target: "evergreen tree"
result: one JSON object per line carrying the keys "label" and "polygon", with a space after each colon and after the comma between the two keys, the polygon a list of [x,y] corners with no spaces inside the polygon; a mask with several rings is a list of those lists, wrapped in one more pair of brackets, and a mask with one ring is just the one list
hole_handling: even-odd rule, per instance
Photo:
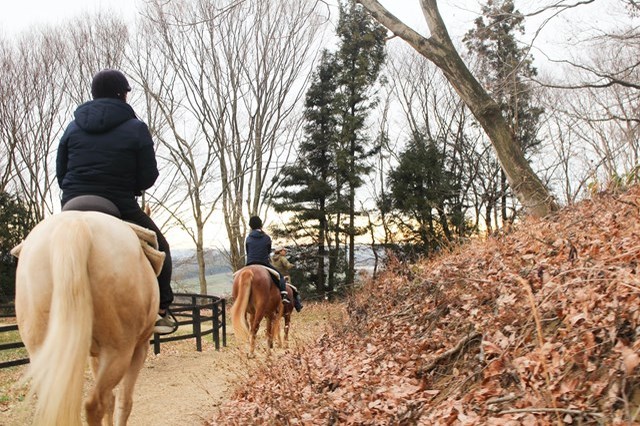
{"label": "evergreen tree", "polygon": [[447,170],[447,161],[444,152],[436,141],[420,133],[415,133],[405,149],[400,155],[398,166],[389,172],[389,180],[391,209],[401,214],[396,224],[409,241],[410,245],[420,253],[427,254],[439,248],[443,242],[450,240],[458,232],[457,228],[461,226],[456,215],[459,210],[458,201],[459,186],[455,174]]}
{"label": "evergreen tree", "polygon": [[330,206],[334,199],[335,187],[335,168],[336,134],[335,95],[336,91],[334,58],[326,49],[321,56],[320,64],[314,75],[305,100],[305,138],[300,144],[298,160],[294,165],[284,168],[281,173],[282,178],[281,183],[282,189],[275,197],[279,200],[274,205],[277,212],[286,211],[295,213],[287,226],[290,236],[312,237],[316,246],[314,274],[312,278],[318,292],[323,293],[333,291],[333,278],[326,285],[325,262],[329,226]]}
{"label": "evergreen tree", "polygon": [[[524,16],[515,9],[514,0],[489,0],[482,8],[482,15],[475,20],[475,27],[466,34],[464,41],[467,47],[478,58],[480,69],[484,70],[480,79],[499,105],[503,115],[515,133],[515,137],[526,157],[540,142],[537,137],[538,125],[543,109],[535,105],[532,94],[532,86],[527,80],[537,75],[537,71],[533,65],[533,59],[526,49],[519,46],[516,37],[524,32]],[[501,182],[494,187],[500,188],[499,194],[487,194],[487,198],[494,203],[501,199],[501,215],[503,222],[508,220],[507,207],[508,187],[505,174],[501,171]],[[496,161],[495,168],[499,167]]]}
{"label": "evergreen tree", "polygon": [[16,197],[5,192],[0,192],[0,303],[6,303],[14,300],[15,292],[15,273],[17,264],[17,260],[10,254],[11,249],[21,242],[35,225],[29,214],[28,208]]}
{"label": "evergreen tree", "polygon": [[[337,34],[339,38],[339,47],[336,53],[336,77],[338,91],[336,101],[338,113],[339,136],[336,157],[337,172],[336,177],[336,220],[335,237],[336,247],[339,247],[340,233],[344,232],[348,238],[348,263],[346,280],[348,284],[353,283],[355,267],[355,237],[359,232],[355,225],[356,210],[355,201],[355,190],[362,185],[362,176],[369,171],[365,160],[376,152],[371,148],[364,132],[365,119],[375,104],[375,99],[372,93],[372,89],[378,79],[385,57],[384,47],[386,39],[386,30],[369,16],[362,6],[351,0],[346,4],[341,3]],[[346,225],[342,226],[342,213],[346,214]]]}
{"label": "evergreen tree", "polygon": [[[358,231],[355,226],[355,190],[362,185],[362,175],[369,170],[364,161],[374,153],[364,133],[365,119],[375,104],[372,89],[377,80],[385,57],[384,48],[386,31],[366,14],[362,7],[350,0],[347,4],[340,4],[340,15],[337,31],[339,42],[338,50],[334,54],[325,51],[306,96],[305,113],[305,139],[300,146],[299,158],[295,164],[282,170],[281,190],[276,196],[275,210],[295,212],[288,226],[289,234],[311,236],[317,247],[316,287],[318,291],[331,293],[338,287],[343,265],[343,234],[348,237],[348,263],[344,282],[352,284],[354,275],[355,237]],[[328,272],[325,285],[325,268]],[[324,262],[328,257],[328,267]],[[346,215],[346,224],[342,223]]]}

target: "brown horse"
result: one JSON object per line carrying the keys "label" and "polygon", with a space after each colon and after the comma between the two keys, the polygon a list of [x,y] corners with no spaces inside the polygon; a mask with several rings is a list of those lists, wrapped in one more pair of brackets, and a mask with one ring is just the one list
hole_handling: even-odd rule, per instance
{"label": "brown horse", "polygon": [[283,310],[283,305],[281,301],[280,291],[271,278],[271,274],[268,269],[260,265],[251,265],[244,267],[235,273],[232,294],[234,301],[231,311],[231,317],[235,335],[241,340],[249,342],[248,358],[254,357],[255,341],[260,324],[263,318],[267,318],[267,330],[268,348],[273,349],[273,337],[279,334],[280,320]]}
{"label": "brown horse", "polygon": [[[125,425],[132,408],[132,394],[137,377],[146,357],[159,303],[159,295],[156,273],[148,260],[140,241],[132,227],[118,219],[102,213],[71,211],[54,215],[39,223],[12,253],[19,257],[17,272],[15,307],[20,334],[32,361],[26,377],[31,379],[33,393],[37,394],[34,425],[81,425],[81,411],[86,360],[90,357],[95,384],[85,404],[87,424],[100,425],[103,419],[112,425],[115,408],[116,424]],[[112,389],[121,383],[116,401]]]}

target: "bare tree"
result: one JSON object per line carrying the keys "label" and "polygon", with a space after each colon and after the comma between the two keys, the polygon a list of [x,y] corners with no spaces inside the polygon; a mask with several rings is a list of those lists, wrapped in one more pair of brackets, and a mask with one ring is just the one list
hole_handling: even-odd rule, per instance
{"label": "bare tree", "polygon": [[4,75],[0,83],[0,102],[3,106],[0,110],[0,192],[6,192],[15,189],[10,187],[14,173],[14,157],[17,140],[15,134],[19,128],[20,118],[24,115],[14,108],[15,102],[13,97],[15,93],[12,87],[15,78],[17,77],[15,72],[16,64],[15,54],[9,40],[2,37],[0,40],[0,63],[2,63],[2,70]]}
{"label": "bare tree", "polygon": [[5,173],[10,180],[2,185],[18,195],[26,205],[31,218],[36,222],[42,219],[54,209],[52,186],[55,181],[52,164],[52,153],[55,148],[57,137],[61,131],[60,113],[63,108],[62,86],[59,81],[61,63],[54,53],[60,41],[59,34],[47,28],[45,31],[26,33],[15,39],[13,48],[4,50],[2,61],[4,65],[2,82],[3,104],[0,120],[0,130],[4,144],[10,157]]}
{"label": "bare tree", "polygon": [[[583,54],[565,62],[563,81],[553,77],[547,77],[542,84],[552,93],[548,95],[547,109],[553,110],[552,127],[549,132],[554,151],[565,161],[558,170],[563,170],[564,180],[563,189],[569,203],[588,185],[591,190],[602,188],[603,184],[621,179],[637,179],[640,155],[640,71],[638,51],[640,36],[636,30],[623,27],[616,33],[612,32],[586,37],[573,50]],[[569,162],[576,164],[570,168],[566,167]]]}
{"label": "bare tree", "polygon": [[184,229],[195,222],[195,230],[190,233],[197,249],[203,247],[204,226],[220,205],[228,239],[230,263],[235,270],[244,264],[244,250],[245,220],[249,215],[266,213],[270,179],[279,164],[285,161],[299,130],[297,105],[304,89],[304,79],[320,27],[319,15],[315,3],[287,0],[251,2],[234,2],[194,0],[168,3],[157,0],[148,2],[147,25],[143,31],[152,47],[148,58],[135,66],[141,82],[149,93],[149,104],[162,120],[150,119],[163,146],[162,155],[174,165],[175,175],[171,184],[180,186],[194,216],[176,218]]}
{"label": "bare tree", "polygon": [[120,69],[124,68],[129,39],[129,33],[127,25],[122,19],[103,12],[99,12],[91,15],[87,14],[74,18],[57,29],[64,41],[56,46],[55,53],[63,63],[60,79],[60,84],[64,85],[64,96],[70,109],[68,118],[71,118],[71,113],[76,106],[91,99],[90,85],[93,75],[104,68],[116,68]]}
{"label": "bare tree", "polygon": [[[393,127],[410,130],[397,135],[406,141],[414,134],[421,132],[442,146],[443,152],[447,159],[447,170],[455,177],[455,181],[459,187],[459,198],[456,203],[456,211],[452,212],[457,221],[466,216],[469,208],[476,208],[468,219],[479,220],[484,216],[489,228],[492,221],[492,216],[486,217],[483,210],[489,199],[499,197],[498,188],[491,188],[490,181],[500,172],[497,160],[480,136],[477,128],[473,126],[469,111],[451,87],[438,72],[437,68],[425,58],[406,46],[395,46],[391,47],[387,73],[390,87],[408,126],[398,123]],[[465,221],[458,229],[459,232],[468,232]],[[390,147],[389,156],[393,157],[398,147]]]}
{"label": "bare tree", "polygon": [[514,133],[503,117],[497,104],[487,93],[470,72],[460,57],[449,36],[445,25],[440,15],[436,0],[421,0],[421,5],[431,36],[426,38],[414,31],[374,0],[356,0],[371,12],[374,17],[396,35],[408,42],[411,46],[441,69],[447,79],[467,105],[487,134],[510,184],[519,200],[532,215],[543,216],[557,209],[557,205],[546,188],[526,160],[514,137]]}
{"label": "bare tree", "polygon": [[588,180],[592,177],[595,170],[593,162],[594,157],[589,155],[588,144],[585,144],[581,135],[583,124],[580,118],[566,112],[565,105],[571,103],[571,96],[567,98],[567,93],[562,93],[547,91],[543,100],[548,118],[543,124],[543,131],[547,142],[542,148],[541,158],[546,171],[546,177],[555,188],[560,197],[560,202],[567,205],[575,203],[585,188]]}
{"label": "bare tree", "polygon": [[[566,65],[565,69],[570,79],[549,78],[539,81],[543,86],[570,89],[588,88],[599,89],[617,86],[640,90],[640,83],[638,79],[640,64],[640,29],[632,20],[640,15],[640,5],[633,0],[615,0],[601,6],[606,9],[608,15],[615,18],[615,26],[608,26],[598,21],[591,24],[577,26],[570,31],[569,42],[563,51],[563,57],[546,56],[551,63]],[[591,3],[595,0],[576,1],[576,6]],[[561,5],[565,2],[557,2]],[[545,8],[540,11],[549,10]]]}
{"label": "bare tree", "polygon": [[4,148],[1,160],[4,166],[1,178],[2,189],[16,193],[23,199],[35,221],[41,220],[57,208],[57,189],[54,159],[59,137],[72,117],[72,110],[80,103],[89,99],[89,88],[92,75],[101,68],[117,66],[126,46],[126,26],[112,18],[99,15],[91,17],[86,16],[58,26],[53,26],[21,34],[12,39],[3,40],[0,46],[1,61],[3,65],[3,78],[0,82],[0,95],[4,105],[0,112],[0,137]]}

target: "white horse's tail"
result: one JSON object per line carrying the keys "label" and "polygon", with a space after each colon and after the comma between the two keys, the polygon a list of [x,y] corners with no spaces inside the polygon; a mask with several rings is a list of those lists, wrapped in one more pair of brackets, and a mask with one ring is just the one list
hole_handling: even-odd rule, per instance
{"label": "white horse's tail", "polygon": [[78,220],[70,226],[59,227],[52,233],[51,240],[56,242],[57,246],[51,249],[52,295],[47,333],[44,342],[36,354],[32,357],[29,375],[32,381],[32,390],[38,395],[34,423],[40,425],[81,425],[84,373],[91,344],[93,321],[93,306],[91,288],[88,273],[88,260],[92,238],[91,231],[84,220]]}
{"label": "white horse's tail", "polygon": [[246,313],[249,299],[251,292],[251,285],[254,275],[252,271],[248,269],[240,272],[239,276],[235,277],[238,283],[237,291],[237,295],[235,295],[235,300],[231,309],[231,316],[234,332],[237,338],[248,342],[250,335],[250,328],[246,317]]}

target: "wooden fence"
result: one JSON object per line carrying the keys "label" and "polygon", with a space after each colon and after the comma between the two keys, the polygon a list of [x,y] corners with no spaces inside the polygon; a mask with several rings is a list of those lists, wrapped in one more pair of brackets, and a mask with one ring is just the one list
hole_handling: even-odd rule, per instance
{"label": "wooden fence", "polygon": [[[190,339],[195,338],[197,351],[202,351],[202,337],[207,335],[212,334],[216,350],[220,350],[221,336],[222,338],[222,345],[226,347],[226,303],[225,299],[214,296],[181,293],[174,296],[174,301],[170,308],[171,312],[175,315],[179,325],[192,325],[193,329],[192,333],[188,334],[174,334],[162,336],[155,334],[151,342],[154,347],[154,354],[160,353],[160,343],[166,342]],[[203,330],[202,325],[211,320],[211,328]]]}
{"label": "wooden fence", "polygon": [[[155,355],[159,353],[161,343],[166,342],[190,339],[195,339],[196,351],[202,351],[202,337],[211,334],[216,350],[220,350],[220,345],[226,346],[226,299],[214,296],[176,293],[170,309],[176,317],[180,326],[192,326],[192,333],[186,334],[175,334],[163,336],[155,334],[150,342],[153,346]],[[0,362],[0,369],[29,363],[29,358],[22,358],[8,361]],[[0,352],[25,347],[21,341],[5,343],[0,343]],[[15,324],[0,326],[0,334],[17,331],[19,327]],[[211,328],[202,325],[211,320]]]}
{"label": "wooden fence", "polygon": [[[0,369],[6,368],[10,367],[29,363],[29,358],[22,358],[8,361],[0,362]],[[16,349],[25,347],[21,340],[16,342],[4,343],[0,344],[0,352],[2,351]],[[17,324],[13,324],[7,325],[0,326],[0,334],[8,332],[14,332],[18,330]]]}

